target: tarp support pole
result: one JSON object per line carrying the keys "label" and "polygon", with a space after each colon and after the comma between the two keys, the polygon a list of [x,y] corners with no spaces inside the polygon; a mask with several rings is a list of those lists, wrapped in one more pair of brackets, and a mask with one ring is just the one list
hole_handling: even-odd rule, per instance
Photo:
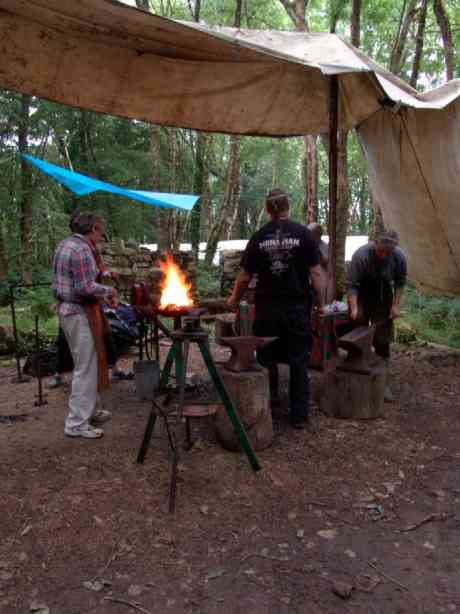
{"label": "tarp support pole", "polygon": [[328,280],[327,294],[326,298],[327,302],[331,302],[337,298],[336,262],[337,240],[337,224],[338,172],[338,78],[335,74],[330,77],[329,94],[329,154],[328,158],[329,174],[329,216],[328,223],[329,245]]}

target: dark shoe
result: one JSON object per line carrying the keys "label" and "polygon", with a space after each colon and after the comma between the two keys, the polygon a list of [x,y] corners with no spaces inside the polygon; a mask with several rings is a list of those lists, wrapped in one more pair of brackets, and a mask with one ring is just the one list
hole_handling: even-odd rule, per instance
{"label": "dark shoe", "polygon": [[131,380],[134,378],[134,374],[132,372],[128,373],[126,373],[122,371],[119,371],[112,374],[112,378],[111,379],[116,381]]}
{"label": "dark shoe", "polygon": [[92,425],[94,425],[101,424],[110,420],[111,418],[111,414],[109,411],[105,410],[97,410],[90,419],[91,426]]}
{"label": "dark shoe", "polygon": [[311,434],[315,434],[318,432],[318,428],[315,419],[310,416],[306,417],[306,418],[298,420],[291,420],[290,424],[294,429],[299,430],[306,430]]}
{"label": "dark shoe", "polygon": [[291,421],[291,423],[290,423],[292,427],[293,428],[297,430],[306,430],[308,426],[308,419],[304,419],[306,420],[296,421]]}

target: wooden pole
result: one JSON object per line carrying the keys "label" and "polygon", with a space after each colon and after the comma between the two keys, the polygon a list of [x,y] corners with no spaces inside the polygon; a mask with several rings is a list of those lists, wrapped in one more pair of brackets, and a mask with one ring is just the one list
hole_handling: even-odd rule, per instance
{"label": "wooden pole", "polygon": [[334,75],[330,77],[329,98],[329,156],[328,160],[329,164],[329,216],[328,223],[329,245],[328,282],[327,297],[327,302],[335,301],[337,294],[336,265],[337,237],[337,206],[338,192],[337,188],[338,184],[338,149],[337,145],[338,127],[338,77]]}

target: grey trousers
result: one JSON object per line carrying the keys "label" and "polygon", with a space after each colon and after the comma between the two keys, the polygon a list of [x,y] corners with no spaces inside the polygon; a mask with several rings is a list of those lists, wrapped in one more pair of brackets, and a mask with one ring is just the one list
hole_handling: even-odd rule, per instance
{"label": "grey trousers", "polygon": [[97,386],[98,382],[97,358],[94,340],[86,315],[82,314],[76,314],[65,316],[59,316],[59,321],[68,343],[74,363],[74,367],[71,392],[69,400],[69,412],[65,422],[65,428],[82,427],[87,426],[91,417],[95,413],[98,400]]}

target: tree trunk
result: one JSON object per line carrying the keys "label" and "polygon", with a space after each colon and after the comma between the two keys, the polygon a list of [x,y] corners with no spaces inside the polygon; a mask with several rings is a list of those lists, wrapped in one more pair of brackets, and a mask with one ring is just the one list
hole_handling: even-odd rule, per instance
{"label": "tree trunk", "polygon": [[336,0],[335,2],[331,2],[330,29],[329,28],[330,33],[336,33],[337,24],[341,16],[341,14],[348,0]]}
{"label": "tree trunk", "polygon": [[310,0],[279,0],[285,9],[289,17],[295,26],[297,31],[301,31],[308,32],[310,31],[308,24],[306,20],[306,13],[309,1]]}
{"label": "tree trunk", "polygon": [[361,0],[352,0],[352,4],[351,25],[351,44],[359,49],[360,46],[360,35],[361,13]]}
{"label": "tree trunk", "polygon": [[0,281],[6,280],[8,273],[8,269],[6,257],[4,236],[3,229],[0,227]]}
{"label": "tree trunk", "polygon": [[367,200],[366,196],[367,192],[367,174],[363,174],[361,180],[361,186],[359,198],[359,204],[358,221],[357,219],[358,227],[358,231],[360,235],[367,234],[369,227],[369,217],[368,212],[369,212]]}
{"label": "tree trunk", "polygon": [[[216,222],[210,232],[207,243],[205,258],[206,265],[211,266],[216,250],[219,239],[224,236],[228,229],[232,224],[235,210],[238,209],[240,189],[240,142],[241,140],[239,136],[230,136],[229,161],[229,168],[227,178],[227,186],[223,202]],[[236,0],[234,27],[239,28],[241,24],[242,4],[242,0]]]}
{"label": "tree trunk", "polygon": [[348,131],[339,131],[337,147],[338,151],[338,186],[336,240],[336,277],[337,299],[341,298],[344,292],[345,286],[345,252],[349,218],[349,191],[348,168]]}
{"label": "tree trunk", "polygon": [[217,248],[217,243],[226,231],[231,222],[233,214],[233,210],[236,205],[236,200],[239,195],[239,180],[240,158],[240,136],[230,136],[229,161],[229,166],[226,189],[224,197],[217,219],[210,232],[207,243],[205,259],[205,263],[209,266],[212,262]]}
{"label": "tree trunk", "polygon": [[423,50],[425,29],[428,0],[423,0],[420,8],[419,21],[417,30],[415,51],[410,81],[410,85],[414,88],[416,88],[417,84]]}
{"label": "tree trunk", "polygon": [[433,5],[435,16],[441,32],[443,43],[446,72],[446,77],[448,81],[454,79],[454,47],[452,43],[452,35],[450,23],[443,1],[444,0],[434,0]]}
{"label": "tree trunk", "polygon": [[400,22],[391,54],[390,65],[390,71],[395,74],[399,74],[401,69],[404,50],[406,45],[409,31],[409,29],[417,13],[417,7],[416,9],[417,0],[404,0],[400,18]]}
{"label": "tree trunk", "polygon": [[203,200],[204,194],[207,189],[208,180],[207,173],[206,157],[207,151],[207,135],[200,132],[197,135],[196,147],[195,164],[193,187],[193,194],[202,196],[192,209],[190,223],[190,232],[192,249],[197,259],[198,257],[199,247],[201,232],[201,224],[203,205]]}
{"label": "tree trunk", "polygon": [[[20,236],[22,256],[22,275],[25,283],[31,283],[32,279],[32,258],[33,248],[31,240],[31,232],[33,217],[33,202],[32,179],[32,173],[30,165],[21,157],[21,194],[19,202],[20,219],[19,223],[20,227]],[[20,155],[27,153],[30,116],[31,95],[21,95],[21,107],[18,128],[18,146]]]}
{"label": "tree trunk", "polygon": [[[177,192],[179,169],[179,155],[178,130],[169,128],[167,131],[168,137],[168,157],[170,174],[169,175],[169,191],[173,193]],[[167,248],[177,250],[179,245],[179,240],[178,211],[175,209],[170,209],[167,214]]]}
{"label": "tree trunk", "polygon": [[317,143],[317,137],[310,135],[304,136],[302,163],[302,182],[304,191],[302,216],[305,223],[318,222],[318,179],[319,175],[318,166]]}
{"label": "tree trunk", "polygon": [[[309,135],[305,135],[304,139],[301,163],[301,174],[303,190],[302,213],[303,220],[306,224],[318,220],[318,161],[317,156],[316,137]],[[293,3],[288,0],[280,0],[297,31],[302,32],[310,32],[306,17],[309,0],[296,0]]]}
{"label": "tree trunk", "polygon": [[[160,180],[161,168],[160,133],[160,128],[155,125],[149,125],[149,146],[152,168],[152,183],[155,190],[160,191],[161,184]],[[156,227],[156,238],[158,246],[158,250],[163,251],[168,248],[167,213],[169,213],[158,207],[153,208],[154,223]]]}

